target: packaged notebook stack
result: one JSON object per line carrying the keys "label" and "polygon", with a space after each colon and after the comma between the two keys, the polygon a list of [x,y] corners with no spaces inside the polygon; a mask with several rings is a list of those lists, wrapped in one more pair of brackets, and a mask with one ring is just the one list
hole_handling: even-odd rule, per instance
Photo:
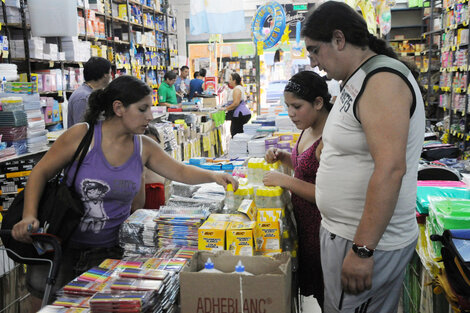
{"label": "packaged notebook stack", "polygon": [[159,216],[156,220],[158,229],[158,247],[165,247],[169,245],[180,246],[190,246],[197,247],[198,241],[198,229],[209,214],[209,210],[205,208],[176,206],[168,205],[170,206],[162,206],[160,209]]}
{"label": "packaged notebook stack", "polygon": [[21,97],[4,97],[0,99],[0,136],[2,142],[6,143],[0,153],[0,158],[15,155],[20,155],[27,152],[26,136],[27,134],[27,117],[24,111],[23,101]]}
{"label": "packaged notebook stack", "polygon": [[155,241],[156,237],[157,225],[155,221],[159,214],[157,210],[150,210],[140,209],[136,211],[120,226],[119,237],[120,246],[125,250],[124,255],[125,257],[132,256],[137,254],[152,255],[156,253]]}

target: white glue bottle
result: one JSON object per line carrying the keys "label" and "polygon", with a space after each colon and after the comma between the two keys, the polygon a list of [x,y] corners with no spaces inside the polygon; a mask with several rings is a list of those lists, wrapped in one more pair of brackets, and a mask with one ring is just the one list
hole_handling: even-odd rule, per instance
{"label": "white glue bottle", "polygon": [[204,269],[203,269],[198,272],[209,273],[221,273],[223,272],[214,268],[214,264],[210,258],[208,258],[205,264],[205,265]]}
{"label": "white glue bottle", "polygon": [[240,259],[235,267],[235,271],[231,273],[237,274],[251,276],[253,276],[253,274],[245,271],[245,268],[241,261]]}

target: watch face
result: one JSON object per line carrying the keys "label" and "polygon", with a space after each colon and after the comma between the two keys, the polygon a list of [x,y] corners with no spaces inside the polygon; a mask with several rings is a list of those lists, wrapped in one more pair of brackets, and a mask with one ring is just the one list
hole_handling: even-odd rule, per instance
{"label": "watch face", "polygon": [[365,249],[361,247],[361,248],[356,249],[358,250],[357,253],[359,257],[363,258],[367,258],[371,256],[370,253],[370,251],[368,251]]}

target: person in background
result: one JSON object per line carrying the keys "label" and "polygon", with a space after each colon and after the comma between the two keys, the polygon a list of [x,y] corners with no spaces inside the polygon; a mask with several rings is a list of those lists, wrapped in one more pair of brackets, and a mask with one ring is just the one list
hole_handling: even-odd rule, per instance
{"label": "person in background", "polygon": [[70,128],[75,124],[83,121],[84,116],[87,109],[88,98],[93,90],[103,88],[107,86],[111,78],[111,63],[106,59],[99,57],[92,57],[84,64],[83,71],[85,82],[73,92],[68,101],[67,114],[67,127]]}
{"label": "person in background", "polygon": [[190,85],[190,90],[188,98],[191,101],[192,98],[203,93],[204,89],[204,79],[206,75],[206,70],[202,68],[199,72],[195,72],[194,75],[194,79],[191,80]]}
{"label": "person in background", "polygon": [[[165,194],[168,194],[165,189],[170,181],[164,177],[156,173],[145,167],[143,173],[141,187],[132,204],[131,211],[134,212],[135,210],[143,208],[148,209],[158,209],[160,206],[165,204],[166,199]],[[153,124],[149,124],[144,134],[155,141],[163,150],[164,146],[164,141],[163,143],[157,128]],[[163,188],[164,192],[160,193],[156,190],[159,188]]]}
{"label": "person in background", "polygon": [[[31,172],[25,191],[23,219],[13,227],[12,234],[15,239],[24,242],[32,242],[29,233],[38,230],[37,208],[45,183],[71,162],[70,172],[74,174],[78,162],[72,158],[79,144],[91,125],[94,125],[94,134],[90,149],[77,173],[74,188],[78,195],[85,201],[89,201],[88,205],[83,204],[91,210],[90,215],[84,215],[79,225],[64,249],[60,268],[52,294],[74,278],[92,267],[100,264],[105,258],[122,258],[122,250],[119,246],[119,227],[129,217],[132,202],[140,188],[142,178],[143,168],[147,167],[161,176],[189,184],[215,182],[224,186],[231,182],[236,189],[238,185],[230,174],[213,172],[186,165],[173,159],[152,139],[142,135],[153,118],[151,110],[152,102],[152,89],[140,80],[132,76],[125,75],[115,79],[106,88],[94,90],[89,99],[89,108],[85,117],[86,122],[77,124],[63,133]],[[36,309],[44,292],[49,265],[28,265],[27,287],[33,297],[34,309]],[[103,215],[92,227],[88,227],[97,210]],[[68,175],[68,184],[72,183],[74,175]],[[82,221],[87,221],[86,227],[81,227]],[[91,197],[85,193],[92,192],[96,190]]]}
{"label": "person in background", "polygon": [[177,100],[176,93],[174,85],[176,80],[176,74],[172,71],[167,71],[164,76],[164,80],[160,85],[158,89],[158,101],[159,101],[158,105],[162,106],[166,106],[169,107],[177,105]]}
{"label": "person in background", "polygon": [[243,133],[243,125],[247,123],[251,118],[251,112],[246,105],[246,95],[245,90],[241,83],[241,76],[237,73],[232,73],[229,80],[229,87],[232,89],[228,97],[228,101],[225,108],[226,115],[231,122],[230,130],[232,138],[238,133]]}
{"label": "person in background", "polygon": [[265,158],[269,164],[280,160],[284,167],[294,169],[294,177],[274,171],[268,172],[264,175],[263,182],[265,186],[280,186],[291,191],[291,196],[296,222],[299,241],[298,258],[299,265],[298,274],[300,294],[304,296],[315,296],[321,308],[323,305],[324,292],[320,253],[320,240],[319,233],[321,221],[321,215],[315,203],[315,185],[316,173],[319,166],[323,128],[326,122],[331,107],[330,96],[325,80],[317,74],[311,71],[304,71],[296,74],[289,80],[284,90],[284,97],[290,119],[302,132],[293,150],[292,154],[277,148],[272,148],[267,151]]}
{"label": "person in background", "polygon": [[369,33],[366,22],[354,9],[342,2],[328,1],[318,6],[304,22],[302,32],[312,67],[317,66],[326,72],[328,77],[342,82],[342,90],[329,115],[323,131],[323,148],[316,180],[316,203],[322,215],[322,225],[320,230],[321,256],[325,290],[324,312],[363,312],[386,313],[397,312],[406,267],[414,253],[419,233],[415,215],[418,165],[424,139],[425,123],[423,99],[414,73],[404,64],[398,60],[396,55],[386,42]]}
{"label": "person in background", "polygon": [[177,96],[177,102],[180,103],[184,97],[186,97],[190,90],[190,79],[188,78],[189,74],[189,67],[187,66],[182,66],[180,69],[180,75],[176,77],[175,88]]}

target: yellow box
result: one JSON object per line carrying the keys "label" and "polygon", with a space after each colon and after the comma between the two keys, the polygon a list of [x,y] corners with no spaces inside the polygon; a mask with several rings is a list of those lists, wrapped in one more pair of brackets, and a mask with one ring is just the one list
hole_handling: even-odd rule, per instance
{"label": "yellow box", "polygon": [[256,222],[252,221],[248,222],[232,222],[227,230],[227,250],[231,251],[235,255],[254,256],[254,237]]}
{"label": "yellow box", "polygon": [[256,251],[267,252],[281,252],[280,237],[281,239],[280,232],[280,224],[278,220],[274,222],[257,222],[256,225],[255,235]]}
{"label": "yellow box", "polygon": [[119,18],[127,20],[127,4],[119,4],[118,7],[118,14]]}
{"label": "yellow box", "polygon": [[225,232],[230,223],[231,222],[217,221],[206,221],[198,230],[198,250],[216,251],[225,249]]}
{"label": "yellow box", "polygon": [[245,222],[250,220],[245,216],[241,214],[220,214],[212,213],[214,214],[210,214],[206,221],[215,222]]}
{"label": "yellow box", "polygon": [[242,201],[240,206],[237,211],[245,215],[252,221],[256,221],[257,215],[257,209],[253,200],[246,199]]}
{"label": "yellow box", "polygon": [[259,222],[275,222],[282,218],[284,215],[284,209],[282,208],[258,208],[257,211],[257,217],[256,221]]}

